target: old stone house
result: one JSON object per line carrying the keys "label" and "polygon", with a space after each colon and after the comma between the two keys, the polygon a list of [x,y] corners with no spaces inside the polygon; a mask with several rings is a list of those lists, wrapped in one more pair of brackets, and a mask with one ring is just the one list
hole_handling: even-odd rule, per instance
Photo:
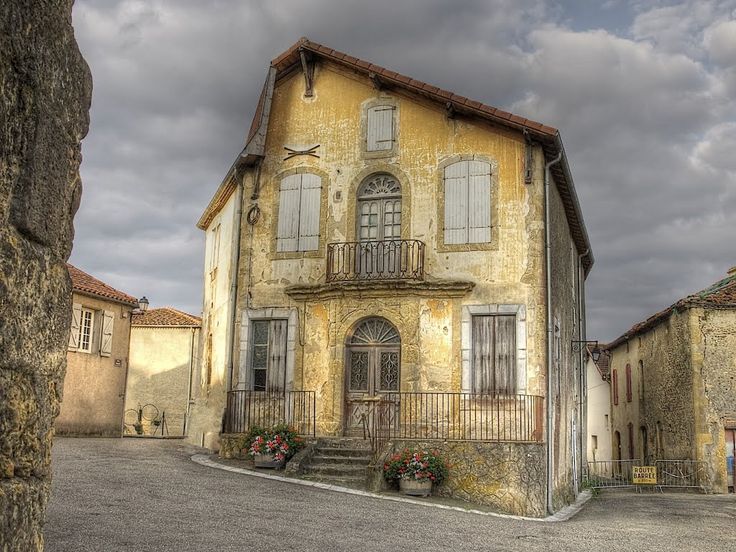
{"label": "old stone house", "polygon": [[128,370],[131,313],[139,305],[136,298],[112,287],[69,264],[68,269],[72,282],[73,304],[70,316],[72,320],[67,352],[67,368],[64,382],[60,414],[55,422],[55,433],[61,435],[90,435],[112,437],[122,436],[126,381]]}
{"label": "old stone house", "polygon": [[519,513],[537,515],[557,509],[575,496],[581,469],[584,431],[580,406],[584,376],[582,352],[573,353],[571,343],[585,339],[584,281],[594,261],[563,146],[557,129],[507,113],[303,39],[272,61],[244,148],[231,167],[197,225],[206,232],[203,346],[190,435],[194,442],[217,447],[219,432],[241,432],[274,409],[305,433],[323,436],[370,436],[375,449],[408,442],[431,443],[449,456],[455,467],[442,492]]}
{"label": "old stone house", "polygon": [[[130,343],[130,363],[126,391],[126,432],[135,431],[129,419],[138,420],[134,413],[144,406],[152,405],[155,418],[160,423],[155,427],[150,427],[151,420],[140,418],[146,432],[162,435],[165,429],[168,435],[185,435],[187,431],[188,414],[192,392],[192,377],[198,353],[201,319],[171,307],[162,307],[133,314]],[[166,429],[160,424],[165,420]]]}
{"label": "old stone house", "polygon": [[648,464],[658,460],[692,460],[705,462],[708,484],[714,492],[725,492],[734,485],[733,470],[734,442],[736,438],[736,266],[723,279],[701,291],[684,298],[633,327],[606,347],[610,350],[612,438],[612,455],[614,459],[639,459]]}

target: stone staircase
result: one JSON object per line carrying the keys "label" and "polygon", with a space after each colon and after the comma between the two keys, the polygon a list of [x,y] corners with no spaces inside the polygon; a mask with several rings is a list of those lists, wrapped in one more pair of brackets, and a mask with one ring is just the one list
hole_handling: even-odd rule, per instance
{"label": "stone staircase", "polygon": [[366,489],[368,475],[372,454],[369,442],[363,439],[347,438],[319,438],[311,457],[302,467],[301,478],[358,489]]}

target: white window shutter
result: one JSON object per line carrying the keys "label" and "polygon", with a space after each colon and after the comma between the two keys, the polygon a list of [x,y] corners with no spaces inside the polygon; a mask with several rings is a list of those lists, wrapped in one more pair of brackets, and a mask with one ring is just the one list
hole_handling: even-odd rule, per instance
{"label": "white window shutter", "polygon": [[301,174],[294,174],[286,177],[281,181],[277,233],[277,251],[296,251],[298,247],[299,213],[300,207],[301,183]]}
{"label": "white window shutter", "polygon": [[320,216],[321,196],[321,178],[314,174],[305,173],[301,175],[301,201],[299,217],[299,228],[298,233],[299,237],[298,250],[303,251],[317,250],[319,246]]}
{"label": "white window shutter", "polygon": [[468,205],[469,209],[468,216],[468,243],[485,243],[491,241],[491,172],[490,164],[482,161],[468,161]]}
{"label": "white window shutter", "polygon": [[100,355],[107,357],[111,356],[114,319],[114,313],[110,311],[104,311],[103,315],[100,350]]}
{"label": "white window shutter", "polygon": [[468,161],[461,161],[445,167],[444,184],[445,205],[444,210],[445,217],[444,224],[444,243],[449,244],[462,244],[468,242]]}
{"label": "white window shutter", "polygon": [[394,137],[394,106],[376,106],[367,109],[367,151],[374,151],[389,150],[393,147]]}
{"label": "white window shutter", "polygon": [[71,328],[68,345],[69,349],[77,350],[79,347],[79,338],[81,322],[81,304],[73,303],[72,314]]}

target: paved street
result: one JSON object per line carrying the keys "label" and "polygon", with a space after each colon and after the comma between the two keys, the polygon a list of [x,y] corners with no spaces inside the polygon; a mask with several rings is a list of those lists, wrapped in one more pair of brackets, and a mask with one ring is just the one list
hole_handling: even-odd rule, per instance
{"label": "paved street", "polygon": [[53,454],[54,469],[53,494],[49,506],[45,531],[47,552],[124,551],[223,551],[420,550],[515,550],[696,551],[736,550],[736,498],[732,496],[706,496],[694,494],[638,495],[627,492],[610,492],[592,500],[569,522],[551,523],[511,520],[349,495],[221,471],[192,463],[190,455],[202,451],[175,441],[124,439],[56,439]]}

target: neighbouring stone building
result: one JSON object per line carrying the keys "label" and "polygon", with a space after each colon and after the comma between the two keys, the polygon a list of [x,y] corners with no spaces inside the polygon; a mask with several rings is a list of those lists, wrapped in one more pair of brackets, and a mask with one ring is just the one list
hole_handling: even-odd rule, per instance
{"label": "neighbouring stone building", "polygon": [[585,431],[582,426],[583,352],[574,353],[570,343],[585,339],[584,281],[594,261],[563,146],[557,129],[507,113],[303,39],[272,61],[245,145],[197,224],[206,234],[202,361],[198,377],[190,439],[216,448],[219,432],[241,432],[275,410],[305,433],[331,437],[373,435],[374,446],[421,441],[443,450],[455,467],[449,479],[438,492],[496,506],[510,512],[540,516],[573,500],[581,474]]}
{"label": "neighbouring stone building", "polygon": [[111,437],[122,436],[126,382],[129,365],[130,328],[132,312],[139,305],[136,298],[113,288],[72,265],[67,265],[72,282],[71,328],[67,351],[67,370],[64,382],[61,409],[55,424],[56,433],[60,435],[85,435]]}
{"label": "neighbouring stone building", "polygon": [[3,137],[0,141],[0,354],[0,551],[25,552],[44,549],[42,529],[50,490],[53,422],[58,412],[61,386],[64,378],[71,297],[71,285],[65,263],[72,249],[73,221],[82,192],[78,169],[81,159],[80,142],[87,132],[92,83],[90,73],[75,41],[71,18],[72,1],[42,2],[19,0],[0,3],[0,110]]}
{"label": "neighbouring stone building", "polygon": [[[126,413],[126,432],[135,431],[130,422],[130,411],[135,411],[146,405],[153,405],[160,415],[159,421],[165,418],[167,434],[181,436],[187,433],[188,413],[192,388],[192,376],[198,353],[199,342],[200,318],[170,307],[163,307],[133,314],[130,342],[130,363],[127,380],[125,405]],[[144,428],[147,434],[154,432],[160,436],[164,431],[163,426]],[[149,420],[142,420],[144,425],[149,425]]]}
{"label": "neighbouring stone building", "polygon": [[612,455],[614,459],[640,459],[649,464],[657,460],[690,460],[705,461],[707,468],[707,481],[714,492],[726,492],[733,484],[733,460],[736,435],[736,266],[724,279],[701,291],[678,301],[668,308],[635,325],[627,332],[607,346],[610,352],[612,436]]}
{"label": "neighbouring stone building", "polygon": [[[587,462],[605,462],[611,460],[611,435],[610,412],[610,385],[609,356],[604,354],[597,345],[595,349],[589,348],[586,362],[587,406],[587,416],[585,425],[587,429]],[[601,354],[596,362],[593,358],[593,352],[596,348]]]}

